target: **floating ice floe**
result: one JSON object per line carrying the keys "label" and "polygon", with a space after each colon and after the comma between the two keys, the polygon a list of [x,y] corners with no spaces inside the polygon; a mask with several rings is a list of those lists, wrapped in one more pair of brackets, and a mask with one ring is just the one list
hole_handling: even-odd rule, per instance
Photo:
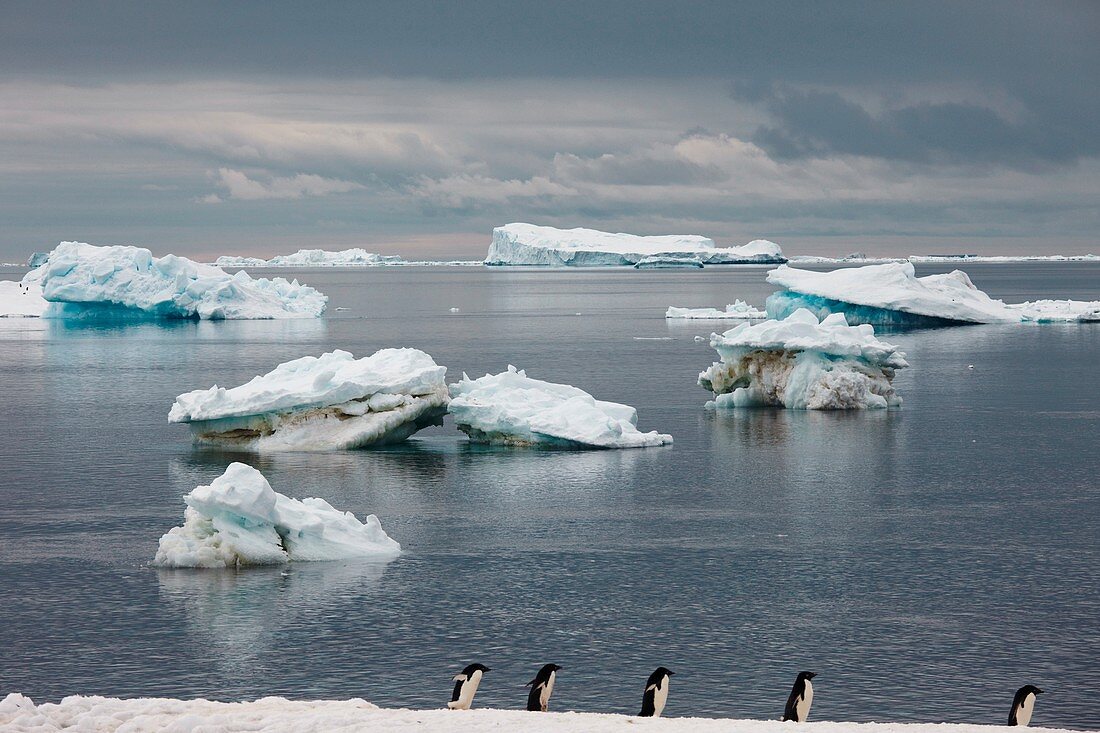
{"label": "floating ice floe", "polygon": [[446,367],[438,365],[426,352],[408,348],[389,348],[360,359],[343,350],[293,360],[230,390],[216,386],[179,395],[169,413],[169,422],[189,423],[194,441],[257,451],[321,451],[350,449],[400,442],[427,425],[441,424],[449,397],[445,381]]}
{"label": "floating ice floe", "polygon": [[642,433],[637,428],[637,411],[631,406],[597,400],[579,388],[528,378],[524,371],[510,365],[507,371],[473,380],[464,374],[462,380],[450,386],[451,398],[449,410],[460,430],[466,433],[472,442],[522,446],[577,448],[632,448],[664,445],[672,442],[672,436],[655,432]]}
{"label": "floating ice floe", "polygon": [[666,312],[666,319],[722,320],[746,320],[763,319],[768,317],[765,311],[754,308],[742,300],[737,300],[732,304],[728,304],[724,310],[713,308],[690,308],[670,306]]}
{"label": "floating ice floe", "polygon": [[207,486],[198,486],[185,497],[184,524],[162,535],[153,565],[163,567],[221,568],[243,565],[267,565],[298,561],[323,561],[356,558],[392,558],[400,553],[400,544],[384,533],[376,515],[368,515],[362,523],[350,512],[340,512],[320,498],[294,499],[274,491],[264,476],[254,468],[241,463],[232,463],[223,474]]}
{"label": "floating ice floe", "polygon": [[582,266],[631,266],[650,257],[675,258],[679,260],[693,259],[702,264],[749,264],[786,262],[779,246],[766,240],[756,240],[742,247],[717,248],[710,238],[692,235],[641,236],[579,228],[566,230],[523,223],[514,223],[495,228],[485,263],[491,265]]}
{"label": "floating ice floe", "polygon": [[768,282],[785,288],[767,298],[766,307],[769,318],[782,318],[801,308],[808,308],[820,317],[833,313],[845,313],[849,322],[879,325],[936,326],[964,323],[996,323],[1100,320],[1100,301],[1038,301],[1007,305],[974,286],[967,274],[961,271],[917,277],[911,262],[872,265],[822,272],[797,269],[783,265],[768,273]]}
{"label": "floating ice floe", "polygon": [[820,320],[809,310],[799,309],[783,320],[770,320],[755,324],[742,324],[722,334],[712,334],[710,343],[722,359],[699,375],[699,384],[715,394],[717,398],[706,406],[719,408],[775,406],[797,409],[867,409],[897,406],[902,402],[892,385],[896,370],[908,366],[903,354],[893,345],[876,339],[871,325],[850,326],[841,312]]}
{"label": "floating ice floe", "polygon": [[700,269],[704,267],[703,263],[696,257],[692,256],[651,255],[643,258],[637,261],[633,266],[636,269]]}
{"label": "floating ice floe", "polygon": [[0,281],[0,317],[15,318],[26,318],[41,317],[46,310],[49,304],[42,296],[42,286],[36,282]]}
{"label": "floating ice floe", "polygon": [[23,283],[40,281],[44,299],[51,303],[44,317],[153,317],[219,319],[279,319],[320,317],[328,299],[313,288],[280,278],[255,280],[243,271],[230,275],[219,268],[172,255],[156,258],[148,249],[129,246],[95,246],[74,242],[63,242],[49,254],[48,261],[25,276]]}

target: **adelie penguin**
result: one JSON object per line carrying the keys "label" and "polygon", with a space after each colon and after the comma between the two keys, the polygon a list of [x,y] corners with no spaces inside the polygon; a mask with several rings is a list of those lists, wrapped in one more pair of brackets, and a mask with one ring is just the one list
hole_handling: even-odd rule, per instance
{"label": "adelie penguin", "polygon": [[674,673],[666,668],[660,666],[648,677],[643,695],[642,707],[638,717],[657,717],[661,715],[667,701],[670,678]]}
{"label": "adelie penguin", "polygon": [[556,672],[563,668],[555,664],[546,664],[539,670],[534,679],[524,685],[532,687],[528,696],[527,711],[536,711],[547,712],[549,700],[552,694],[556,678]]}
{"label": "adelie penguin", "polygon": [[786,704],[781,721],[805,722],[808,718],[814,693],[811,681],[817,674],[807,671],[800,671],[797,676]]}
{"label": "adelie penguin", "polygon": [[1015,694],[1009,716],[1007,726],[1028,726],[1033,713],[1037,695],[1044,691],[1030,684],[1020,688]]}
{"label": "adelie penguin", "polygon": [[468,710],[471,706],[472,702],[484,673],[492,670],[478,662],[469,665],[452,678],[455,683],[451,700],[448,704],[448,708]]}

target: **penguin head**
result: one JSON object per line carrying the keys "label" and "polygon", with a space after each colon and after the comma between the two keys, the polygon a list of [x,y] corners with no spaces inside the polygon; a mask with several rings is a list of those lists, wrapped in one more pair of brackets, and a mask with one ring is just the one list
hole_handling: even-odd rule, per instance
{"label": "penguin head", "polygon": [[800,671],[797,677],[798,680],[811,680],[817,676],[817,673],[809,671]]}
{"label": "penguin head", "polygon": [[468,677],[477,671],[484,673],[491,671],[491,669],[479,663],[473,663],[463,669],[462,673]]}
{"label": "penguin head", "polygon": [[1020,688],[1016,693],[1018,697],[1023,697],[1029,694],[1039,695],[1044,693],[1044,691],[1036,686],[1029,684]]}
{"label": "penguin head", "polygon": [[671,677],[674,673],[670,670],[662,666],[656,669],[653,674],[658,677],[663,676]]}

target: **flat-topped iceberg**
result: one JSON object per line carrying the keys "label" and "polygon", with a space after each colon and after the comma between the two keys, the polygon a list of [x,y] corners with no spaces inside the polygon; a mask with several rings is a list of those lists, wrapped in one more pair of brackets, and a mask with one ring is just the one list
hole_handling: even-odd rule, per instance
{"label": "flat-topped iceberg", "polygon": [[290,255],[278,255],[268,260],[252,257],[224,256],[217,258],[215,265],[222,267],[334,267],[394,265],[409,264],[403,257],[395,255],[384,255],[373,253],[361,248],[353,248],[340,251],[327,251],[319,249],[302,249]]}
{"label": "flat-topped iceberg", "polygon": [[699,269],[704,267],[703,263],[695,256],[652,255],[647,256],[636,262],[633,266],[636,269]]}
{"label": "flat-topped iceberg", "polygon": [[1038,301],[1007,305],[1003,301],[992,298],[973,284],[965,272],[960,271],[917,277],[911,262],[880,264],[822,272],[797,269],[783,265],[768,273],[768,282],[785,288],[767,298],[766,307],[769,318],[782,318],[801,308],[807,308],[821,317],[833,313],[845,313],[849,322],[880,325],[931,326],[954,325],[961,323],[996,323],[1066,321],[1086,321],[1100,319],[1100,301]]}
{"label": "flat-topped iceberg", "polygon": [[421,428],[442,422],[448,400],[444,366],[439,366],[426,352],[409,348],[388,348],[361,359],[339,349],[318,357],[308,356],[286,362],[238,387],[227,389],[216,386],[179,395],[169,412],[169,422],[189,424],[194,441],[256,451],[321,451],[350,449],[401,442]]}
{"label": "flat-topped iceberg", "polygon": [[632,406],[597,400],[580,388],[528,378],[525,372],[510,365],[507,371],[473,380],[464,374],[462,380],[450,386],[451,398],[449,410],[460,430],[466,433],[472,442],[509,445],[572,448],[634,448],[664,445],[672,442],[672,436],[655,432],[640,432],[637,428],[637,411]]}
{"label": "flat-topped iceberg", "polygon": [[903,354],[893,345],[876,339],[871,325],[849,325],[841,312],[820,320],[808,309],[799,309],[783,320],[770,320],[755,324],[742,324],[722,334],[712,334],[710,343],[722,359],[699,375],[699,384],[715,394],[717,398],[706,406],[719,408],[775,406],[797,409],[870,409],[897,406],[902,402],[892,385],[896,370],[908,366]]}
{"label": "flat-topped iceberg", "polygon": [[36,282],[0,281],[0,317],[18,318],[41,317],[46,310],[49,304],[43,297],[41,285]]}
{"label": "flat-topped iceberg", "polygon": [[222,568],[239,566],[280,564],[292,561],[323,561],[356,558],[390,559],[400,554],[400,544],[385,534],[376,515],[368,515],[362,523],[350,512],[340,512],[320,498],[294,499],[274,491],[264,476],[254,468],[241,463],[233,463],[209,485],[197,487],[184,497],[186,505],[183,525],[172,529],[161,537],[153,565],[161,567]]}
{"label": "flat-topped iceberg", "polygon": [[670,306],[666,312],[666,319],[713,320],[754,320],[768,318],[767,313],[751,306],[744,301],[738,299],[732,304],[728,304],[724,310],[713,308],[691,308]]}
{"label": "flat-topped iceberg", "polygon": [[642,236],[577,228],[567,230],[522,223],[514,223],[495,228],[485,263],[489,265],[583,266],[631,266],[649,258],[676,258],[680,260],[693,259],[702,264],[749,264],[786,262],[779,246],[766,240],[756,240],[742,247],[717,248],[710,238],[693,235]]}
{"label": "flat-topped iceberg", "polygon": [[217,319],[279,319],[320,317],[328,299],[313,288],[283,279],[253,279],[244,271],[231,275],[215,266],[202,264],[174,255],[154,257],[148,249],[130,246],[96,246],[75,242],[63,242],[49,254],[47,263],[27,274],[23,281],[40,280],[44,298],[52,304],[44,315],[48,317],[150,317]]}

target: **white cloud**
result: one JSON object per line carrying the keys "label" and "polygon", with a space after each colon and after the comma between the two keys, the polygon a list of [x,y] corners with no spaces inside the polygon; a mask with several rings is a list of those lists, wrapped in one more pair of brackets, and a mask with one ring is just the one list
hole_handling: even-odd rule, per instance
{"label": "white cloud", "polygon": [[[228,192],[229,198],[240,200],[286,199],[298,199],[308,196],[322,196],[339,193],[344,193],[365,188],[361,184],[351,181],[327,178],[311,174],[299,174],[292,177],[273,177],[265,183],[251,178],[244,172],[222,167],[217,172],[218,184]],[[217,203],[221,200],[215,193],[203,198],[203,203]]]}

